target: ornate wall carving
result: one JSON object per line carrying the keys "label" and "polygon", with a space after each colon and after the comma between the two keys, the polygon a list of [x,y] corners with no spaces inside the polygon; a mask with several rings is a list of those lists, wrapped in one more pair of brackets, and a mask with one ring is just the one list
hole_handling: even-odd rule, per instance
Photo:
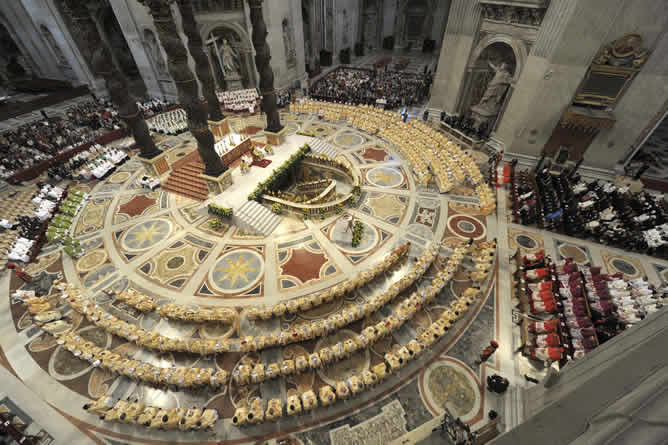
{"label": "ornate wall carving", "polygon": [[487,20],[492,21],[510,24],[516,24],[537,27],[541,24],[547,9],[546,7],[532,7],[520,6],[509,4],[485,4],[483,1],[481,11],[483,20]]}

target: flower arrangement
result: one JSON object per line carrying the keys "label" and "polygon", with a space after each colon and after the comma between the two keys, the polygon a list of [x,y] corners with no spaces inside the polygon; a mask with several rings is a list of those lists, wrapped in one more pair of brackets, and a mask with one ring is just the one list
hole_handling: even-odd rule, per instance
{"label": "flower arrangement", "polygon": [[227,208],[213,204],[209,204],[208,209],[209,214],[210,214],[221,217],[231,217],[233,214],[233,209]]}
{"label": "flower arrangement", "polygon": [[221,218],[212,218],[208,223],[209,227],[214,230],[218,230],[222,228],[224,225],[224,224]]}
{"label": "flower arrangement", "polygon": [[282,207],[280,203],[274,203],[271,208],[273,213],[279,215],[282,213]]}
{"label": "flower arrangement", "polygon": [[356,220],[353,226],[352,237],[352,247],[357,247],[360,245],[363,235],[364,227],[361,221],[357,220]]}

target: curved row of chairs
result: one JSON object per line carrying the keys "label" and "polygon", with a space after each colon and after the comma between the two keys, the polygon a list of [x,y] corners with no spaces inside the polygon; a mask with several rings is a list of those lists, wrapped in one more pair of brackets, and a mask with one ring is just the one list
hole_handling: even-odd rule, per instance
{"label": "curved row of chairs", "polygon": [[480,202],[481,212],[486,215],[494,211],[496,204],[492,191],[483,181],[483,177],[476,163],[446,136],[436,131],[423,122],[414,119],[408,123],[402,122],[398,114],[384,111],[365,105],[357,106],[315,101],[309,101],[291,105],[291,112],[318,113],[322,110],[325,118],[334,120],[345,119],[352,125],[361,130],[381,137],[394,144],[411,165],[420,185],[426,186],[434,174],[441,193],[445,193],[451,189],[455,183],[463,183],[467,180],[471,182]]}
{"label": "curved row of chairs", "polygon": [[365,302],[348,308],[344,308],[329,316],[324,320],[317,320],[297,326],[287,330],[282,330],[277,334],[256,337],[252,336],[244,337],[240,344],[240,351],[244,353],[257,351],[279,345],[284,346],[289,344],[318,338],[350,324],[374,313],[391,301],[421,278],[426,271],[431,265],[438,255],[438,248],[431,247],[426,249],[422,256],[417,259],[411,271],[404,275],[384,292],[369,299]]}
{"label": "curved row of chairs", "polygon": [[330,303],[336,299],[344,296],[344,295],[364,286],[387,271],[405,257],[410,247],[411,243],[406,243],[397,247],[379,262],[362,272],[353,278],[316,294],[291,300],[286,303],[279,303],[272,306],[264,307],[255,307],[248,310],[247,317],[250,320],[258,320],[256,319],[268,320],[274,317],[281,317],[287,313],[292,314],[316,308],[323,304]]}
{"label": "curved row of chairs", "polygon": [[107,394],[98,399],[83,406],[84,410],[92,414],[98,415],[103,421],[142,425],[150,429],[190,431],[209,430],[214,427],[219,417],[217,410],[213,409],[192,408],[190,409],[180,408],[164,409],[152,406],[145,406],[137,401],[117,400]]}
{"label": "curved row of chairs", "polygon": [[[233,381],[239,385],[256,384],[276,377],[297,374],[310,370],[320,369],[340,360],[344,360],[357,352],[370,347],[378,341],[390,335],[398,329],[407,321],[413,318],[417,311],[426,305],[431,303],[441,290],[445,287],[461,264],[466,247],[458,247],[449,259],[444,269],[439,272],[430,286],[419,292],[415,292],[407,299],[402,302],[391,314],[375,324],[367,327],[359,334],[352,338],[317,350],[310,354],[299,355],[293,359],[268,364],[260,362],[249,365],[241,365],[232,373]],[[399,361],[414,353],[409,349],[404,347],[398,351]],[[393,361],[386,356],[389,362]]]}
{"label": "curved row of chairs", "polygon": [[[262,307],[253,307],[248,310],[247,315],[248,320],[268,320],[274,317],[281,317],[287,313],[292,314],[312,309],[331,302],[347,293],[364,286],[387,271],[406,255],[410,247],[410,243],[405,243],[396,248],[381,261],[351,279],[316,294],[291,300],[286,303],[278,303],[272,306]],[[231,324],[237,319],[238,315],[237,311],[231,308],[220,307],[208,308],[200,308],[171,303],[158,307],[156,299],[152,297],[144,295],[133,289],[129,289],[117,294],[116,299],[144,313],[151,312],[157,308],[158,314],[163,318],[197,323],[212,322]]]}
{"label": "curved row of chairs", "polygon": [[148,331],[137,325],[126,322],[104,311],[100,306],[81,294],[80,289],[68,284],[60,285],[61,290],[65,290],[63,297],[68,299],[70,305],[74,311],[85,316],[93,324],[112,334],[145,348],[165,352],[186,352],[204,356],[226,352],[230,351],[230,342],[225,340],[208,339],[176,338],[168,337],[154,331]]}
{"label": "curved row of chairs", "polygon": [[129,358],[120,354],[98,346],[94,343],[86,340],[74,332],[70,331],[58,337],[57,342],[79,359],[87,361],[95,367],[99,367],[108,371],[115,375],[125,376],[135,381],[146,383],[159,387],[164,387],[176,390],[183,389],[192,390],[205,387],[217,388],[225,384],[228,378],[228,373],[223,370],[215,370],[211,368],[183,367],[158,367],[146,362]]}
{"label": "curved row of chairs", "polygon": [[[358,375],[354,375],[345,380],[336,382],[333,386],[325,385],[317,389],[310,389],[301,393],[294,389],[289,390],[285,402],[279,398],[273,398],[267,401],[257,398],[238,406],[232,419],[233,424],[239,426],[257,424],[270,421],[277,421],[285,415],[296,416],[312,410],[320,406],[330,406],[338,400],[346,400],[378,384],[421,354],[440,339],[456,321],[462,318],[480,295],[480,289],[472,287],[465,291],[423,332],[394,353],[387,353],[384,358],[384,362],[376,365]],[[430,293],[446,283],[436,282],[446,277],[440,274],[426,291]],[[456,248],[453,256],[463,255],[467,246]],[[450,268],[445,274],[450,275],[455,272]],[[415,295],[410,298],[423,298],[423,295]]]}

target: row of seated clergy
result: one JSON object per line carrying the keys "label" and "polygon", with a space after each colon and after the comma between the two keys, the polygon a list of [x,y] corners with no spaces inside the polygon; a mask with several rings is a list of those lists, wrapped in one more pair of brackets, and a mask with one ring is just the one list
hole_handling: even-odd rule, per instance
{"label": "row of seated clergy", "polygon": [[[463,254],[467,247],[457,247],[444,267],[434,279],[432,285],[419,294],[414,294],[397,307],[394,313],[374,325],[368,326],[360,333],[354,337],[330,346],[324,347],[309,354],[299,355],[294,359],[285,360],[281,363],[254,363],[250,360],[242,360],[241,364],[232,372],[235,383],[242,385],[253,383],[259,383],[272,378],[291,375],[309,370],[315,370],[325,367],[333,362],[347,358],[353,354],[366,348],[395,331],[407,320],[412,318],[420,307],[426,304],[430,304],[456,271],[463,258]],[[479,288],[472,288],[465,291],[463,298],[457,300],[452,308],[457,312],[461,305],[470,305],[479,292]],[[409,356],[410,352],[406,351],[405,356]]]}
{"label": "row of seated clergy", "polygon": [[[396,348],[395,352],[387,353],[384,358],[384,362],[373,366],[370,370],[366,370],[345,380],[336,382],[334,387],[327,385],[320,387],[317,394],[312,389],[299,394],[294,388],[288,391],[286,406],[286,415],[297,415],[315,408],[319,405],[328,406],[339,400],[345,400],[357,394],[381,381],[404,366],[411,360],[415,358],[444,335],[452,324],[463,315],[480,293],[479,289],[471,288],[463,296],[459,298],[447,309],[440,315],[439,319],[435,322],[417,338],[410,341],[404,346]],[[263,401],[257,397],[251,403],[250,407],[242,406],[237,409],[233,418],[233,423],[238,426],[276,420],[283,416],[283,405],[281,400],[277,398],[268,401],[266,411],[263,410]]]}
{"label": "row of seated clergy", "polygon": [[495,238],[494,240],[481,242],[477,244],[472,252],[472,256],[475,266],[473,271],[471,272],[470,277],[474,282],[479,283],[483,281],[489,274],[494,263],[494,258],[496,251],[496,246],[497,242]]}
{"label": "row of seated clergy", "polygon": [[339,342],[330,347],[325,347],[309,355],[299,355],[294,360],[290,359],[285,360],[280,363],[272,363],[268,365],[261,363],[255,365],[247,364],[241,364],[233,373],[233,379],[237,384],[246,385],[252,383],[258,383],[279,376],[286,376],[301,373],[311,369],[318,369],[336,361],[342,360],[349,357],[354,353],[364,348],[389,334],[401,322],[394,316],[389,316],[386,320],[380,321],[376,325],[365,328],[361,334],[352,339],[348,339],[343,342]]}
{"label": "row of seated clergy", "polygon": [[216,370],[212,368],[184,367],[158,367],[146,362],[130,359],[112,351],[102,348],[78,335],[74,332],[70,331],[58,337],[57,343],[77,357],[90,363],[95,367],[100,367],[107,370],[115,375],[121,375],[138,382],[143,382],[156,386],[170,388],[174,390],[183,389],[195,389],[205,387],[217,388],[225,384],[227,380],[227,372],[223,370]]}
{"label": "row of seated clergy", "polygon": [[283,317],[286,313],[295,314],[301,311],[306,311],[324,304],[331,303],[334,299],[365,285],[376,277],[381,275],[400,259],[406,255],[411,245],[409,241],[396,248],[381,261],[375,264],[368,269],[358,274],[353,278],[314,295],[302,297],[291,300],[286,303],[279,303],[273,306],[259,308],[257,307],[250,308],[247,313],[247,319],[252,320],[260,319],[268,320],[274,317]]}
{"label": "row of seated clergy", "polygon": [[135,343],[139,346],[164,352],[172,351],[187,352],[203,355],[211,355],[229,351],[229,342],[225,340],[205,339],[195,339],[173,338],[164,336],[158,332],[145,330],[139,326],[120,319],[106,312],[96,303],[81,294],[81,290],[71,285],[59,284],[59,288],[66,291],[64,295],[73,310],[85,316],[92,323],[110,333]]}
{"label": "row of seated clergy", "polygon": [[244,337],[240,343],[240,352],[245,353],[252,352],[278,345],[284,346],[288,344],[316,338],[339,329],[374,313],[398,296],[402,292],[407,289],[421,277],[431,265],[438,254],[438,249],[432,246],[427,249],[416,261],[410,271],[397,280],[385,291],[370,298],[365,302],[347,307],[330,316],[323,320],[315,320],[309,323],[305,322],[289,330],[282,330],[277,334],[256,337],[252,336]]}
{"label": "row of seated clergy", "polygon": [[116,296],[116,300],[120,301],[128,305],[133,307],[142,312],[151,312],[157,307],[157,302],[154,298],[140,293],[134,289],[129,289],[122,292]]}
{"label": "row of seated clergy", "polygon": [[186,306],[175,304],[167,304],[159,308],[158,312],[161,317],[198,323],[209,321],[213,321],[228,324],[233,323],[239,315],[234,309],[222,307],[210,308],[193,308]]}
{"label": "row of seated clergy", "polygon": [[110,395],[106,395],[82,407],[90,413],[98,415],[103,421],[142,425],[152,429],[192,431],[197,430],[209,430],[214,426],[219,417],[216,409],[204,409],[194,407],[190,409],[181,408],[163,409],[156,407],[143,405],[137,401],[121,400],[115,401]]}

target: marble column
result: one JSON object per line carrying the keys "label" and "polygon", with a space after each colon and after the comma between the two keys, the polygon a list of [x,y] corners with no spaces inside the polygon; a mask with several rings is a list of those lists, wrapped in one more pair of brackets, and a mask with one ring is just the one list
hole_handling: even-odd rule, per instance
{"label": "marble column", "polygon": [[406,16],[407,0],[399,0],[397,4],[396,17],[395,15],[394,38],[394,45],[395,49],[403,47],[405,43],[404,38],[405,32]]}
{"label": "marble column", "polygon": [[423,25],[420,41],[423,45],[426,40],[431,40],[432,29],[436,12],[437,12],[438,4],[435,0],[429,0],[427,7],[427,13]]}
{"label": "marble column", "polygon": [[140,0],[140,2],[148,7],[156,28],[158,38],[167,55],[168,61],[168,70],[176,85],[179,101],[186,111],[189,130],[196,139],[199,153],[205,166],[204,174],[211,177],[217,177],[227,170],[214,148],[214,137],[208,126],[206,109],[199,99],[197,80],[188,65],[187,50],[180,38],[170,7],[171,0]]}
{"label": "marble column", "polygon": [[202,39],[197,29],[197,25],[194,16],[192,0],[179,0],[178,4],[182,19],[182,24],[184,32],[187,38],[189,51],[195,62],[195,68],[202,87],[202,93],[208,104],[208,110],[209,120],[214,121],[221,121],[224,117],[222,112],[216,95],[213,77],[210,68],[208,59],[204,52]]}
{"label": "marble column", "polygon": [[78,0],[64,0],[64,5],[71,17],[73,26],[71,32],[85,58],[89,61],[95,75],[99,75],[104,79],[112,102],[118,109],[121,118],[130,130],[143,158],[150,159],[154,158],[162,153],[156,146],[150,134],[145,121],[139,112],[135,98],[130,94],[128,80],[112,59],[111,52],[107,45],[103,40],[85,2]]}
{"label": "marble column", "polygon": [[262,0],[248,0],[250,8],[250,17],[252,25],[252,41],[256,52],[255,59],[256,67],[260,77],[260,90],[262,97],[262,111],[264,111],[267,117],[267,128],[264,130],[274,133],[280,132],[283,128],[280,121],[274,87],[274,75],[270,63],[271,56],[269,47],[266,42],[267,28],[262,15]]}

